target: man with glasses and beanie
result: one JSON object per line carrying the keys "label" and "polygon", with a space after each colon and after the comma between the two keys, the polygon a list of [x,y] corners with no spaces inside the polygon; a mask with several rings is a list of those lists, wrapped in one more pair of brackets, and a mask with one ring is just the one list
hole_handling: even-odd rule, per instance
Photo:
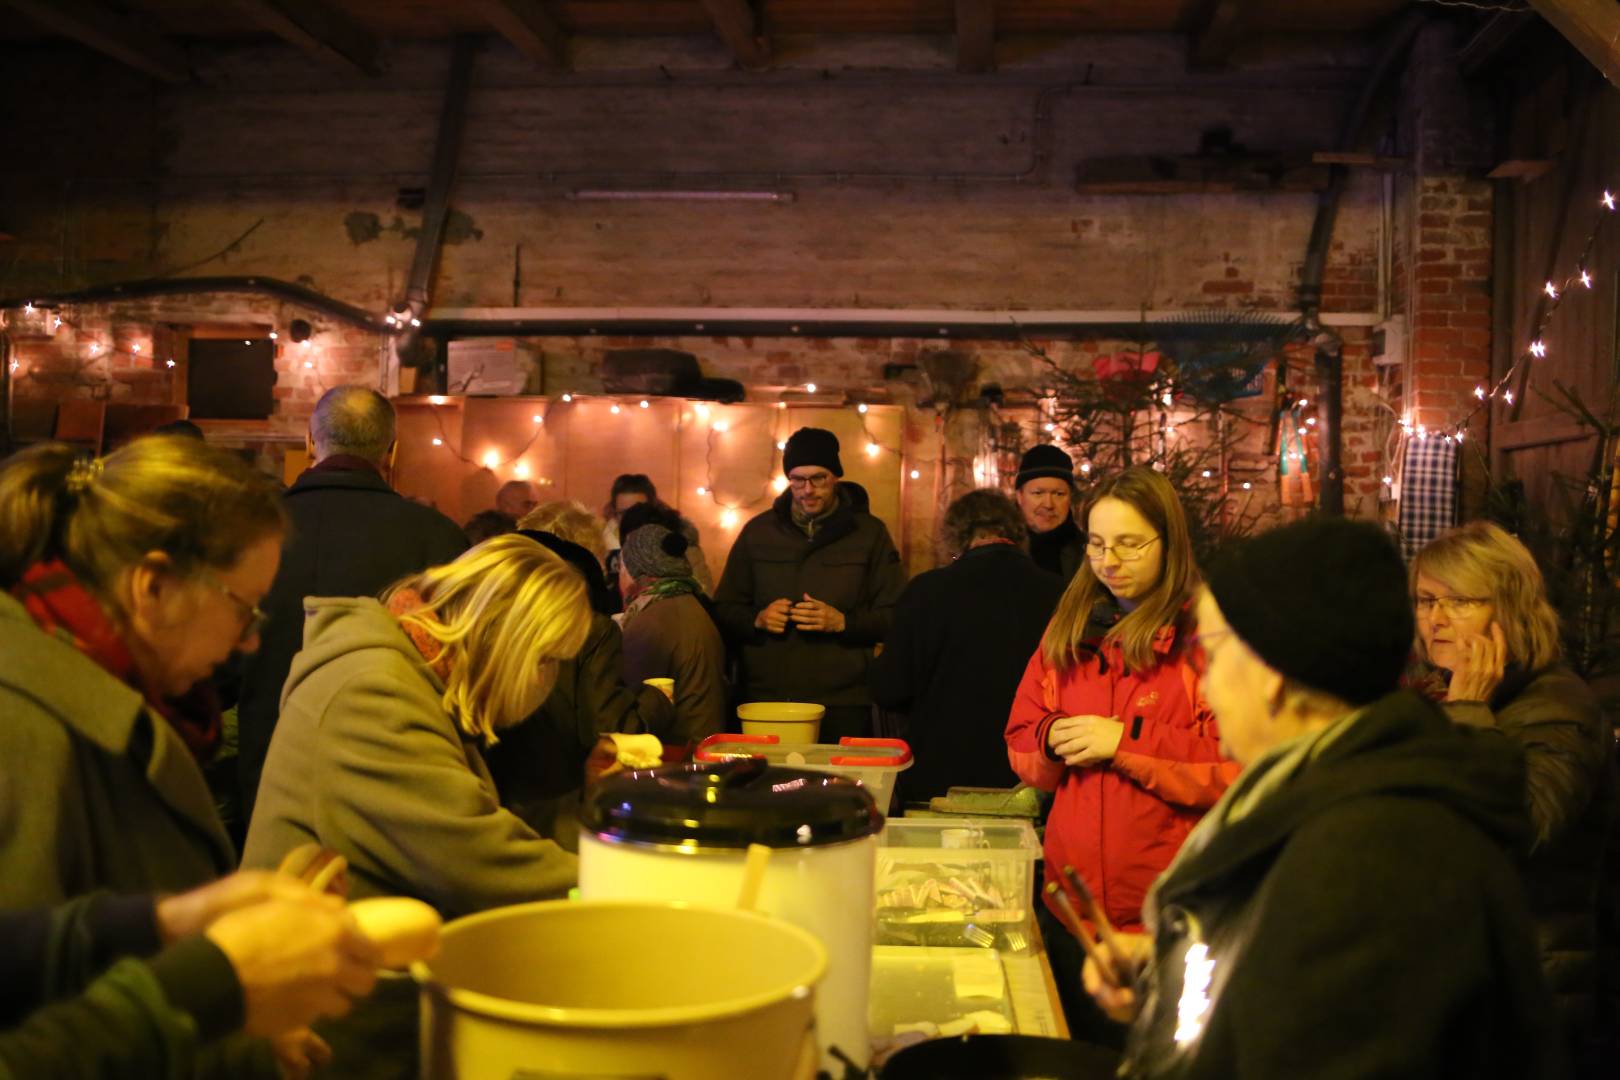
{"label": "man with glasses and beanie", "polygon": [[819,738],[823,742],[872,734],[872,707],[867,674],[875,646],[885,639],[904,577],[897,551],[882,521],[853,505],[837,488],[843,472],[836,435],[821,428],[800,428],[786,441],[782,464],[789,485],[772,507],[748,521],[740,530],[715,593],[715,611],[723,633],[740,654],[742,701],[783,700],[816,703],[826,707]]}
{"label": "man with glasses and beanie", "polygon": [[1084,538],[1073,519],[1074,487],[1074,465],[1067,452],[1052,444],[1039,444],[1024,452],[1016,475],[1014,496],[1029,532],[1029,551],[1037,566],[1060,577],[1066,583],[1071,580],[1084,560]]}
{"label": "man with glasses and beanie", "polygon": [[1183,844],[1144,902],[1146,935],[1122,935],[1083,970],[1086,989],[1115,1020],[1132,1020],[1121,1077],[1541,1077],[1559,1075],[1551,1007],[1514,858],[1528,840],[1523,756],[1505,740],[1451,723],[1438,706],[1398,686],[1415,635],[1406,571],[1388,535],[1371,523],[1317,517],[1230,546],[1211,568],[1196,604],[1203,693],[1217,717],[1223,748],[1246,768]]}

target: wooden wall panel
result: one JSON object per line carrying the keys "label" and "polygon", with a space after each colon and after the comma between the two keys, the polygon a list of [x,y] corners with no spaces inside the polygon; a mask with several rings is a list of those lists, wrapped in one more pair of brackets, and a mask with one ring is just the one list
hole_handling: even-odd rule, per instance
{"label": "wooden wall panel", "polygon": [[571,402],[537,397],[505,398],[415,398],[398,400],[400,441],[394,484],[402,493],[427,500],[459,523],[492,506],[498,487],[527,469],[527,478],[541,485],[541,500],[574,499],[600,514],[615,476],[629,472],[647,473],[663,498],[696,524],[713,573],[718,577],[738,530],[752,517],[768,509],[783,488],[779,443],[803,425],[827,428],[839,437],[846,478],[867,489],[872,512],[886,523],[898,547],[905,542],[900,527],[905,464],[901,449],[902,410],[896,406],[872,405],[864,415],[849,407],[778,406],[766,402],[724,406],[675,398],[650,398],[646,410],[639,407],[639,398],[580,397]]}

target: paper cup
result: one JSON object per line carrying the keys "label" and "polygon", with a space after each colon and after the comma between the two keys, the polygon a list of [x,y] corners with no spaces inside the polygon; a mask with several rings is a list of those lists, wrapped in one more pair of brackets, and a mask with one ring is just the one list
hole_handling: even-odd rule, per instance
{"label": "paper cup", "polygon": [[675,684],[673,679],[667,678],[649,678],[644,680],[644,684],[659,689],[673,704],[675,692]]}

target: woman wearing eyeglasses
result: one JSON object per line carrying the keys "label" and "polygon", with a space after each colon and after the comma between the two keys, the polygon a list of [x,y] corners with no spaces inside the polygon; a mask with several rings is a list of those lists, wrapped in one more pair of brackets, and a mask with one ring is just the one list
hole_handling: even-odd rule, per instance
{"label": "woman wearing eyeglasses", "polygon": [[187,890],[233,869],[236,859],[200,769],[219,743],[221,719],[205,679],[233,652],[258,648],[259,604],[276,575],[285,525],[276,487],[238,458],[190,438],[140,438],[103,459],[87,459],[69,445],[49,444],[25,450],[0,466],[0,758],[7,762],[0,790],[0,907],[54,904],[91,889],[143,892]]}
{"label": "woman wearing eyeglasses", "polygon": [[[1064,593],[1015,695],[1006,731],[1010,764],[1025,783],[1056,794],[1045,834],[1046,878],[1065,887],[1062,868],[1071,864],[1083,876],[1114,925],[1140,932],[1143,905],[1150,884],[1169,864],[1186,836],[1240,770],[1221,754],[1215,720],[1197,692],[1191,602],[1198,580],[1184,510],[1166,477],[1140,466],[1101,482],[1081,517],[1087,557]],[[1079,945],[1057,925],[1043,918],[1061,994],[1072,1023],[1092,1038],[1104,1037],[1081,990]]]}
{"label": "woman wearing eyeglasses", "polygon": [[1613,798],[1612,733],[1590,688],[1561,661],[1558,619],[1546,596],[1542,573],[1524,545],[1493,523],[1473,522],[1448,532],[1419,551],[1410,571],[1421,655],[1438,674],[1443,688],[1434,690],[1454,722],[1498,732],[1522,747],[1526,758],[1528,811],[1534,830],[1525,880],[1539,931],[1544,969],[1577,1054],[1594,1021],[1597,933],[1596,892]]}

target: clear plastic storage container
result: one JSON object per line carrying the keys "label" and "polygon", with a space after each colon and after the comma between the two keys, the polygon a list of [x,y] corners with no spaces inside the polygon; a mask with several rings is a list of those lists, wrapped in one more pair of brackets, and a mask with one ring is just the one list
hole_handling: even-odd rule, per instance
{"label": "clear plastic storage container", "polygon": [[1023,820],[954,817],[950,818],[890,818],[880,836],[875,880],[876,944],[990,948],[1015,953],[1028,952],[1034,940],[1034,866],[1042,851],[1031,823]]}
{"label": "clear plastic storage container", "polygon": [[717,734],[702,740],[694,756],[695,761],[710,762],[742,757],[761,757],[775,765],[816,770],[841,775],[865,786],[880,811],[887,813],[898,773],[910,767],[913,759],[908,744],[898,739],[842,738],[838,744],[782,743],[776,735],[741,734]]}

